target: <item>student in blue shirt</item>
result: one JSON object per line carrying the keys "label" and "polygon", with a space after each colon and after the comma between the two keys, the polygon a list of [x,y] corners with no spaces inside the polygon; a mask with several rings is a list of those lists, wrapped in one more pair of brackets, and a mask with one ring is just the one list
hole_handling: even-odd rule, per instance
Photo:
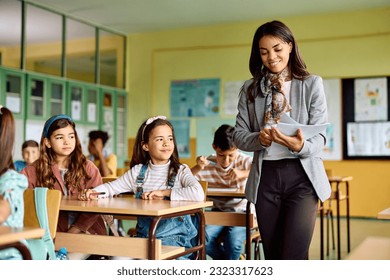
{"label": "student in blue shirt", "polygon": [[[0,185],[0,225],[15,227],[23,227],[24,211],[24,207],[23,194],[28,185],[27,178],[23,175],[16,172],[13,164],[12,155],[15,138],[15,124],[13,116],[10,110],[0,105]],[[0,250],[0,260],[9,259],[22,259],[20,253],[14,248]]]}
{"label": "student in blue shirt", "polygon": [[34,140],[26,140],[22,145],[22,154],[23,160],[18,160],[14,162],[15,170],[19,172],[25,167],[30,164],[32,163],[39,158],[39,143]]}

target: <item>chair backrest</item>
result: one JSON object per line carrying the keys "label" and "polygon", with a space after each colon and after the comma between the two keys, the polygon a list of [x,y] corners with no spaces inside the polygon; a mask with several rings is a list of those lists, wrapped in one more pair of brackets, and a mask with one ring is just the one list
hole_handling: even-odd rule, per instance
{"label": "chair backrest", "polygon": [[105,183],[113,181],[117,179],[119,177],[102,177],[103,184],[104,183]]}
{"label": "chair backrest", "polygon": [[[54,239],[56,235],[61,199],[61,192],[58,190],[53,190],[51,189],[47,191],[46,207],[47,205],[48,218],[49,228],[52,239]],[[36,212],[34,193],[34,189],[28,188],[24,193],[24,212],[25,210],[24,219],[24,226],[27,227],[40,227],[40,226]]]}
{"label": "chair backrest", "polygon": [[207,198],[208,182],[206,181],[199,181],[199,182],[201,185],[204,192],[204,199],[206,202]]}

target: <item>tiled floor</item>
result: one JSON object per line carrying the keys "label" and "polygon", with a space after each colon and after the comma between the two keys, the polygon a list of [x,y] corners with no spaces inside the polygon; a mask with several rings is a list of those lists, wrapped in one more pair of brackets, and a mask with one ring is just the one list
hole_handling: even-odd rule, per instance
{"label": "tiled floor", "polygon": [[[377,236],[390,237],[390,220],[379,220],[374,218],[370,219],[362,218],[351,218],[350,223],[351,251],[362,242],[366,237],[371,236]],[[309,253],[309,259],[316,260],[320,260],[320,228],[319,219],[317,219],[317,222]],[[345,218],[341,218],[340,223],[341,245],[341,259],[345,258],[348,254],[347,249],[346,220]],[[324,249],[325,259],[333,260],[337,260],[337,248],[334,250],[332,250],[331,237],[330,238],[330,245],[329,256],[326,256],[326,220],[324,220]],[[336,231],[336,219],[334,222],[335,238],[337,238]],[[337,246],[337,240],[335,240],[335,245]]]}
{"label": "tiled floor", "polygon": [[[367,236],[377,236],[390,237],[390,220],[382,220],[362,218],[351,218],[350,225],[351,251],[363,241]],[[316,225],[309,253],[309,260],[320,260],[320,226],[319,219],[317,219]],[[336,220],[334,220],[335,240],[335,250],[332,249],[332,240],[330,235],[330,239],[329,256],[326,255],[326,221],[324,218],[324,260],[337,260],[337,243]],[[346,223],[346,219],[341,217],[340,222],[341,246],[341,258],[344,259],[348,255],[347,248]],[[263,254],[261,254],[262,260],[263,258]]]}
{"label": "tiled floor", "polygon": [[[366,237],[371,236],[379,236],[390,237],[390,220],[379,220],[374,218],[370,219],[364,218],[351,218],[350,223],[351,247],[351,251],[362,242]],[[320,260],[320,224],[318,218],[316,225],[309,253],[309,260]],[[346,219],[342,217],[340,221],[341,231],[341,259],[345,258],[348,254],[347,249],[346,224]],[[330,252],[329,256],[326,256],[326,221],[324,218],[324,249],[325,259],[332,260],[337,260],[337,249],[333,250],[330,243]],[[336,239],[336,219],[334,219],[334,223],[335,237]],[[335,244],[337,247],[337,240],[335,240]]]}

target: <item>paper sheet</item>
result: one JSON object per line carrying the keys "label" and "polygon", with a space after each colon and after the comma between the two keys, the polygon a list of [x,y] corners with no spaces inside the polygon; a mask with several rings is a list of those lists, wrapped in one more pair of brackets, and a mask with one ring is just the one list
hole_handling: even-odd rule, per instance
{"label": "paper sheet", "polygon": [[[318,125],[306,125],[300,124],[287,115],[283,113],[280,120],[281,122],[277,124],[277,129],[287,136],[291,136],[296,134],[297,129],[301,129],[303,133],[305,139],[310,138],[317,134],[321,133],[325,134],[326,129],[329,123]],[[268,155],[276,155],[286,150],[286,147],[276,143],[272,142],[271,146],[268,149]]]}

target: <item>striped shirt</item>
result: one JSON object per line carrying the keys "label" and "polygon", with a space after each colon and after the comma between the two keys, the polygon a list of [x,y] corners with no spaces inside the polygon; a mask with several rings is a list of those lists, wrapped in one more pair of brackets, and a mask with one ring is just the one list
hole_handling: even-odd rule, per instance
{"label": "striped shirt", "polygon": [[[170,199],[173,200],[202,201],[204,200],[204,193],[201,185],[195,178],[187,165],[182,164],[179,169],[175,179],[174,185],[172,189]],[[136,182],[142,166],[142,164],[138,164],[125,173],[115,181],[108,182],[93,189],[99,192],[105,192],[106,194],[99,197],[104,197],[111,196],[126,192],[132,192],[136,193],[137,184]],[[143,186],[143,192],[149,192],[155,190],[161,190],[169,188],[167,182],[169,166],[170,162],[163,165],[155,165],[149,162],[147,171],[146,171]]]}
{"label": "striped shirt", "polygon": [[[214,164],[210,164],[204,167],[204,169],[199,171],[195,176],[198,180],[208,182],[208,188],[245,188],[247,178],[243,178],[236,180],[231,180],[227,175],[228,171],[232,169],[245,170],[250,170],[251,165],[252,161],[252,157],[249,156],[240,152],[239,151],[236,159],[225,169],[221,167],[218,163]],[[214,203],[213,209],[214,208],[221,211],[232,212],[244,212],[246,209],[247,199],[215,198],[210,198]]]}

